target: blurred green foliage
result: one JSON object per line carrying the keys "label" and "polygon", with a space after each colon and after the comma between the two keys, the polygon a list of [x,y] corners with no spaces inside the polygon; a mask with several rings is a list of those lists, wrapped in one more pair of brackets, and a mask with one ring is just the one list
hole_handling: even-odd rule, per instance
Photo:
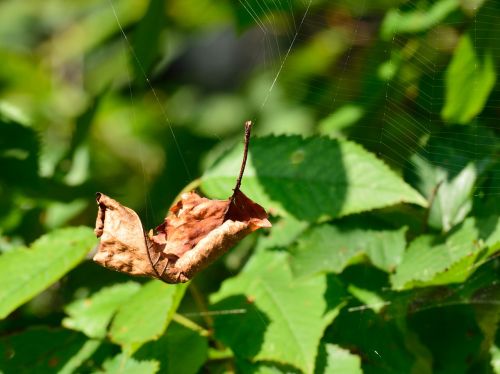
{"label": "blurred green foliage", "polygon": [[[500,4],[494,0],[332,0],[245,0],[239,1],[177,0],[4,1],[0,3],[0,319],[0,373],[282,373],[500,373],[500,269],[500,145],[499,34]],[[228,197],[239,169],[243,121],[250,119],[256,123],[242,190],[271,212],[273,229],[251,235],[187,285],[174,286],[112,272],[89,262],[96,240],[91,229],[96,215],[93,194],[100,190],[137,211],[148,229],[161,222],[176,195],[190,183],[212,198]]]}

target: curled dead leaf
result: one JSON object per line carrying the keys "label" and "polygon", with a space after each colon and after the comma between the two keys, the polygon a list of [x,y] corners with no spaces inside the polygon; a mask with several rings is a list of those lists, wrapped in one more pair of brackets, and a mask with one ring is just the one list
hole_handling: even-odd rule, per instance
{"label": "curled dead leaf", "polygon": [[95,229],[96,234],[101,240],[94,261],[105,267],[130,274],[158,278],[168,283],[178,283],[188,281],[198,272],[207,266],[251,232],[263,227],[271,227],[267,214],[263,207],[254,202],[240,191],[241,180],[246,162],[251,122],[245,123],[245,148],[243,162],[233,195],[228,200],[213,200],[202,197],[194,192],[182,194],[181,198],[170,210],[164,222],[156,228],[156,235],[146,234],[138,215],[132,210],[122,205],[115,200],[101,193],[97,193],[98,212]]}

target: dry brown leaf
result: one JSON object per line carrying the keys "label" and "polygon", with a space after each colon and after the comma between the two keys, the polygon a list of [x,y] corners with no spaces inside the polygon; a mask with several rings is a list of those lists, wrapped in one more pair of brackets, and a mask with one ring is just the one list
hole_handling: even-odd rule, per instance
{"label": "dry brown leaf", "polygon": [[99,207],[95,230],[96,235],[101,238],[94,260],[102,266],[133,275],[140,275],[158,278],[168,283],[178,283],[188,281],[198,272],[211,263],[248,234],[262,227],[271,227],[265,210],[246,196],[240,190],[241,180],[246,162],[251,123],[249,120],[245,125],[245,148],[243,162],[233,195],[228,200],[213,200],[202,197],[194,192],[182,194],[181,199],[170,210],[164,222],[156,228],[157,235],[146,235],[139,218],[135,212],[102,193],[97,193],[97,202]]}

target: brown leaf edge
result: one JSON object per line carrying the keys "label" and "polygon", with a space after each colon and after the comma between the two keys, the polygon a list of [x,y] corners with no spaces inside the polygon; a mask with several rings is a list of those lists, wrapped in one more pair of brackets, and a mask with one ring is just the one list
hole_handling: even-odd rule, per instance
{"label": "brown leaf edge", "polygon": [[202,197],[194,192],[182,194],[181,200],[172,207],[164,222],[156,228],[157,235],[145,234],[139,216],[132,210],[123,206],[115,200],[101,193],[97,194],[98,211],[95,232],[101,239],[94,261],[105,267],[133,275],[142,275],[160,279],[168,283],[177,283],[189,281],[194,275],[214,261],[248,234],[262,227],[271,227],[267,214],[263,207],[252,201],[240,190],[241,182],[246,164],[252,122],[248,120],[245,124],[245,148],[240,172],[232,196],[226,200],[213,200]]}

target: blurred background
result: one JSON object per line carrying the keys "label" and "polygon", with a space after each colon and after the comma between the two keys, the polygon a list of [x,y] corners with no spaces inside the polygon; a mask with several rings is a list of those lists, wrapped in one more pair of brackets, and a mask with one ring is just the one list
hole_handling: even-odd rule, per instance
{"label": "blurred background", "polygon": [[[494,130],[498,115],[498,89],[495,64],[498,54],[496,3],[479,1],[274,1],[149,1],[143,0],[105,1],[4,1],[0,4],[1,108],[3,120],[22,123],[26,137],[2,130],[2,142],[36,142],[38,152],[24,160],[23,169],[13,169],[14,175],[2,173],[8,184],[2,184],[2,231],[21,242],[29,242],[47,230],[69,223],[90,223],[95,207],[88,197],[97,190],[107,193],[140,212],[150,227],[161,220],[173,197],[221,153],[241,139],[243,122],[248,119],[256,121],[255,134],[322,134],[353,139],[399,170],[411,172],[410,156],[419,151],[434,163],[446,163],[445,158],[426,143],[430,135],[445,130],[449,133],[469,132],[466,136],[478,140],[468,155],[480,160],[487,127]],[[468,42],[454,68],[446,70],[462,34],[469,29]],[[453,128],[448,124],[469,124]]]}
{"label": "blurred background", "polygon": [[[254,120],[254,136],[289,134],[316,135],[356,141],[386,163],[428,199],[434,198],[436,185],[443,182],[443,195],[461,193],[465,196],[450,218],[443,219],[436,210],[428,213],[430,229],[445,233],[472,212],[498,214],[500,207],[500,164],[498,160],[500,93],[497,77],[500,54],[500,5],[494,0],[265,0],[216,1],[206,0],[2,0],[0,10],[0,252],[8,253],[59,227],[94,224],[96,209],[94,192],[101,191],[137,211],[147,229],[160,223],[176,195],[230,148],[242,141],[244,120]],[[88,260],[9,318],[0,322],[0,328],[9,333],[31,324],[59,325],[65,303],[128,277],[99,268]],[[216,264],[198,279],[200,293],[217,291],[221,281],[238,271],[255,239],[242,242],[241,254]],[[455,179],[471,162],[476,166],[471,180]],[[185,312],[196,311],[196,296],[185,299]]]}

